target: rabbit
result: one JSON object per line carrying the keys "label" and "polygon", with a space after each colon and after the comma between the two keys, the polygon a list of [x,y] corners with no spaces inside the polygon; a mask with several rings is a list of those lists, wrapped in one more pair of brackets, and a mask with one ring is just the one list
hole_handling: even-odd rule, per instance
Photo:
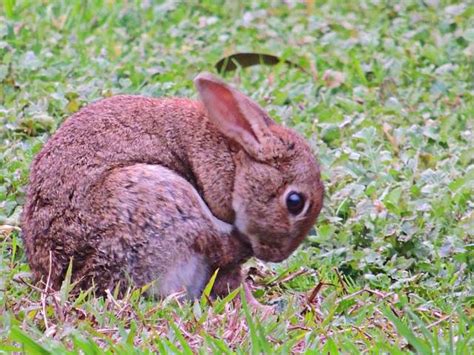
{"label": "rabbit", "polygon": [[224,295],[241,283],[240,265],[251,257],[270,262],[282,262],[298,247],[314,224],[322,208],[324,191],[319,165],[308,144],[299,134],[274,122],[262,107],[247,96],[209,73],[201,73],[194,80],[200,100],[119,95],[97,101],[84,107],[65,121],[32,162],[26,200],[21,217],[22,235],[29,264],[36,282],[47,280],[52,289],[59,289],[72,260],[72,279],[80,290],[94,287],[99,294],[118,285],[123,288],[131,284],[137,286],[156,281],[154,296],[163,297],[184,288],[191,298],[198,296],[214,271],[219,268],[214,290],[216,295]]}

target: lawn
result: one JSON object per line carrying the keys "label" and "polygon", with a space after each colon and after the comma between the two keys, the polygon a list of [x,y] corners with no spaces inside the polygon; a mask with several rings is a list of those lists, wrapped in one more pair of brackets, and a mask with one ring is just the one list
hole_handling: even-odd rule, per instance
{"label": "lawn", "polygon": [[[474,3],[438,0],[290,1],[154,1],[74,0],[68,1],[2,0],[0,14],[0,352],[50,353],[212,353],[407,353],[472,353],[474,348],[474,273]],[[274,305],[277,314],[262,316],[237,299],[238,290],[225,299],[202,299],[187,304],[171,298],[158,302],[144,298],[138,290],[132,290],[121,300],[112,292],[101,299],[86,291],[77,298],[68,297],[71,286],[66,280],[60,292],[52,293],[31,284],[21,239],[19,221],[31,160],[64,119],[91,101],[119,93],[197,97],[191,79],[201,71],[216,72],[215,63],[232,54],[242,52],[275,54],[283,61],[276,66],[258,65],[221,73],[223,78],[254,98],[278,121],[299,131],[307,138],[321,162],[326,189],[325,206],[313,231],[294,255],[281,264],[264,264],[253,259],[245,267],[259,302]]]}

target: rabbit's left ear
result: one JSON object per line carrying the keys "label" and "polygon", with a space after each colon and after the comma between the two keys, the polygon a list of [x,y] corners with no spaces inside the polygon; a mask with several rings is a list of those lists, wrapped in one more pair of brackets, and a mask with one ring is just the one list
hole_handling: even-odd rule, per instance
{"label": "rabbit's left ear", "polygon": [[262,146],[266,140],[272,136],[269,126],[275,123],[258,104],[244,94],[224,83],[209,73],[200,73],[194,80],[201,99],[208,113],[209,118],[225,136],[235,141],[251,156],[258,158],[263,150]]}

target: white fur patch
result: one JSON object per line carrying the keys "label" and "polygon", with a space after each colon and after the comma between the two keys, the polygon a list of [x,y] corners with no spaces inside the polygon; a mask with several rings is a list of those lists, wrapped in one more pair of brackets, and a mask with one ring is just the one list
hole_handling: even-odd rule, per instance
{"label": "white fur patch", "polygon": [[157,298],[165,297],[178,292],[185,291],[190,299],[199,297],[202,292],[209,277],[209,273],[208,266],[203,257],[198,254],[193,254],[185,260],[180,260],[170,267],[165,274],[158,278],[149,290],[149,294]]}
{"label": "white fur patch", "polygon": [[235,212],[235,218],[234,225],[238,231],[246,236],[250,242],[253,247],[259,244],[258,238],[254,235],[248,232],[248,217],[243,207],[243,204],[238,196],[233,198],[232,206]]}
{"label": "white fur patch", "polygon": [[238,199],[238,196],[233,198],[232,205],[233,208],[235,213],[235,218],[234,225],[241,233],[246,234],[247,234],[248,223],[248,219],[242,204],[239,197]]}

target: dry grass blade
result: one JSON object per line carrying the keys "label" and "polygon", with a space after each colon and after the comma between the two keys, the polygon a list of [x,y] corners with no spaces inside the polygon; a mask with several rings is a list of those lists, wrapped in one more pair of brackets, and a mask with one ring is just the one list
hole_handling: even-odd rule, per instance
{"label": "dry grass blade", "polygon": [[348,294],[350,292],[348,292],[346,284],[338,269],[336,267],[334,270],[336,274],[343,291],[344,294]]}
{"label": "dry grass blade", "polygon": [[334,286],[333,284],[320,281],[313,289],[307,299],[308,303],[313,303],[313,302],[320,292],[322,290],[323,286]]}

